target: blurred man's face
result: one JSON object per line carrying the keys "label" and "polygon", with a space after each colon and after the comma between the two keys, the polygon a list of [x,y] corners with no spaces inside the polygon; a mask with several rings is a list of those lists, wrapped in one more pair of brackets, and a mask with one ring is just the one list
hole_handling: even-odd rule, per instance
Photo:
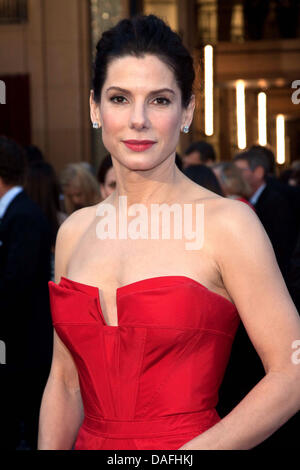
{"label": "blurred man's face", "polygon": [[194,165],[201,164],[201,156],[199,152],[195,151],[187,155],[183,155],[182,160],[183,168],[185,168],[191,165]]}
{"label": "blurred man's face", "polygon": [[247,161],[245,160],[238,160],[234,162],[236,166],[240,169],[245,180],[250,184],[251,188],[253,187],[253,182],[254,184],[253,177],[253,173],[249,166]]}

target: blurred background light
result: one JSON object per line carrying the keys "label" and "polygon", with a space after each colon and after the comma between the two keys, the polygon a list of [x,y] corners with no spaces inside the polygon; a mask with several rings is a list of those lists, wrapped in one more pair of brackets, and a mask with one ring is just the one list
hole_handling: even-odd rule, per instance
{"label": "blurred background light", "polygon": [[266,103],[267,105],[267,100],[266,93],[261,91],[258,95],[258,139],[259,145],[264,146],[267,144],[267,108]]}
{"label": "blurred background light", "polygon": [[245,84],[243,80],[238,80],[236,83],[236,105],[237,127],[237,144],[239,149],[246,149],[246,127],[245,104]]}
{"label": "blurred background light", "polygon": [[285,163],[285,120],[284,115],[280,114],[279,113],[276,117],[276,148],[277,150],[276,155],[277,159],[277,163],[281,164]]}
{"label": "blurred background light", "polygon": [[210,45],[206,45],[204,48],[204,74],[205,92],[204,99],[205,105],[204,103],[205,109],[205,135],[209,136],[213,135],[214,130],[213,125],[213,68],[213,47]]}

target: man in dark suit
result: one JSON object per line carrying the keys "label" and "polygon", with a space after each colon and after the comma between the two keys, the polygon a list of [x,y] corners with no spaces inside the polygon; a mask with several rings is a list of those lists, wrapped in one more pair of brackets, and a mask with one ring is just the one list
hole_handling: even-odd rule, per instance
{"label": "man in dark suit", "polygon": [[36,448],[36,444],[39,410],[41,397],[50,369],[52,350],[52,330],[48,288],[50,277],[50,257],[51,249],[50,228],[46,219],[38,206],[28,196],[22,187],[26,169],[26,160],[22,149],[13,141],[5,137],[0,137],[0,340],[4,342],[6,354],[5,364],[0,364],[0,399],[1,431],[0,448],[15,449],[19,442],[21,422],[25,425],[24,433],[32,449]]}

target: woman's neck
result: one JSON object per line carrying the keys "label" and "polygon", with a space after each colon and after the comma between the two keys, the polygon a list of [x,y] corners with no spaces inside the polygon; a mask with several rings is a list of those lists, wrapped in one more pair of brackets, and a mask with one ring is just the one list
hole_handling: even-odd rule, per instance
{"label": "woman's neck", "polygon": [[112,196],[112,203],[118,206],[119,196],[127,196],[127,205],[129,206],[136,203],[144,204],[146,207],[153,203],[167,203],[173,201],[179,193],[179,185],[184,179],[183,175],[174,163],[170,165],[167,165],[163,168],[155,168],[150,170],[136,171],[131,171],[127,169],[120,168],[116,168],[116,189]]}

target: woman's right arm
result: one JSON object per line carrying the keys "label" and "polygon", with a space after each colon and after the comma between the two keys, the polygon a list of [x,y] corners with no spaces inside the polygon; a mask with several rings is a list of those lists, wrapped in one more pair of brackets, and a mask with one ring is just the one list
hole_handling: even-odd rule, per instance
{"label": "woman's right arm", "polygon": [[[83,406],[81,396],[77,369],[71,354],[54,330],[53,354],[51,368],[47,383],[44,391],[41,404],[39,421],[38,450],[70,450],[73,446],[79,429],[84,417]],[[62,275],[66,276],[68,262],[72,251],[79,237],[78,228],[84,226],[86,209],[81,209],[69,217],[60,227],[57,234],[55,249],[55,282],[58,283]],[[78,217],[79,215],[81,224],[78,226]]]}
{"label": "woman's right arm", "polygon": [[38,450],[70,450],[73,446],[84,416],[77,371],[76,367],[70,354],[54,330],[54,344],[52,365],[48,380],[44,391],[40,410],[38,444]]}

